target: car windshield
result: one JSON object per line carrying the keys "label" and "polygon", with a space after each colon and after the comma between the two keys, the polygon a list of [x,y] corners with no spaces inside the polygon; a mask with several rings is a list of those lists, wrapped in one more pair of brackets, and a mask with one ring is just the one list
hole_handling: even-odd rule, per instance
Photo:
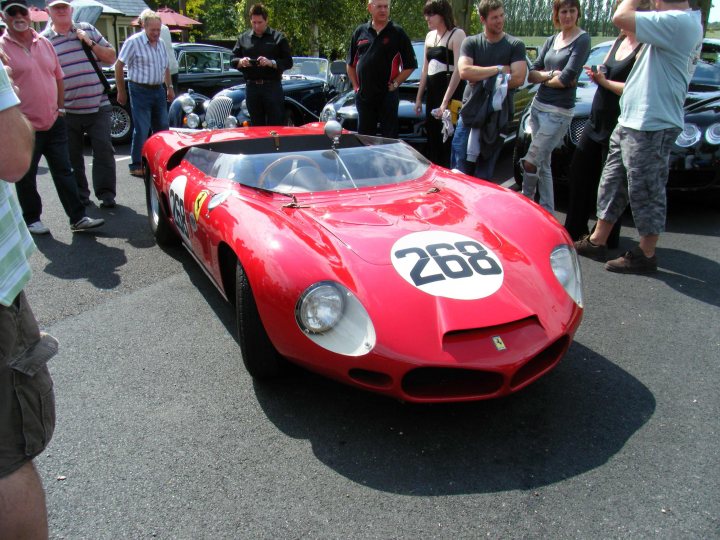
{"label": "car windshield", "polygon": [[404,84],[413,83],[419,83],[421,77],[424,55],[424,42],[413,42],[413,47],[417,62],[418,66],[409,76],[406,80]]}
{"label": "car windshield", "polygon": [[191,148],[184,157],[184,161],[211,177],[229,180],[248,186],[285,194],[332,191],[398,184],[419,178],[427,171],[430,163],[407,144],[396,140],[353,134],[344,134],[334,150],[327,136],[317,135],[239,140],[199,146]]}
{"label": "car windshield", "polygon": [[[589,57],[585,64],[588,65],[597,65],[602,64],[612,45],[612,43],[598,45],[591,49]],[[586,74],[583,69],[579,78],[579,82],[584,83],[590,83],[590,78]]]}
{"label": "car windshield", "polygon": [[293,67],[283,73],[286,76],[302,76],[324,80],[327,79],[328,66],[329,64],[327,59],[319,58],[297,57],[293,57]]}

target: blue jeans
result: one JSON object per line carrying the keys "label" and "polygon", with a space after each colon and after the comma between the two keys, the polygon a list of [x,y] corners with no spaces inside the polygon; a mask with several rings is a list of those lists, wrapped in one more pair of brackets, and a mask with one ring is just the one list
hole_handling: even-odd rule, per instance
{"label": "blue jeans", "polygon": [[152,133],[169,129],[166,91],[163,85],[156,89],[152,89],[141,86],[131,81],[129,87],[131,110],[134,127],[131,148],[131,158],[130,169],[136,169],[141,167],[141,155],[143,146],[152,129]]}
{"label": "blue jeans", "polygon": [[459,170],[464,173],[478,178],[489,179],[493,176],[496,163],[502,149],[501,143],[489,158],[483,159],[479,155],[476,162],[471,162],[467,161],[467,149],[471,128],[464,125],[461,117],[459,117],[455,130],[451,148],[451,168]]}
{"label": "blue jeans", "polygon": [[16,191],[26,224],[31,224],[39,220],[42,212],[42,201],[37,189],[37,176],[38,164],[41,156],[45,156],[54,183],[61,203],[72,225],[85,216],[85,210],[80,199],[76,182],[69,158],[67,129],[64,117],[59,116],[51,128],[46,131],[36,131],[33,158],[29,169],[22,179],[16,183]]}
{"label": "blue jeans", "polygon": [[[572,119],[569,115],[539,111],[536,107],[532,105],[529,123],[533,136],[531,143],[526,155],[519,161],[523,172],[523,182],[522,193],[533,201],[537,190],[539,194],[539,205],[551,212],[554,210],[554,193],[551,166],[551,155],[554,149],[559,145],[568,129]],[[526,171],[524,165],[526,161],[536,166],[536,172],[532,173]]]}

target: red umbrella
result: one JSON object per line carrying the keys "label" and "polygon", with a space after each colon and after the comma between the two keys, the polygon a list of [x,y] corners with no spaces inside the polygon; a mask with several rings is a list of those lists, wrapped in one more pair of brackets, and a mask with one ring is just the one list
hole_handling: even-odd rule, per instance
{"label": "red umbrella", "polygon": [[49,17],[47,12],[38,8],[34,6],[29,6],[29,10],[31,22],[43,22],[47,21]]}
{"label": "red umbrella", "polygon": [[[160,8],[155,12],[159,15],[161,22],[169,27],[184,28],[188,28],[194,25],[201,25],[202,23],[186,16],[176,12],[170,8],[164,7],[165,8]],[[135,20],[132,24],[135,26],[139,26],[139,20]]]}

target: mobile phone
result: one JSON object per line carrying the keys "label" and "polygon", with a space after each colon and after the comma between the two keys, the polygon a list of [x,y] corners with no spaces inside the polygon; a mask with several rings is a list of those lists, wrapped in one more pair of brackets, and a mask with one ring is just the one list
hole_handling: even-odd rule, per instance
{"label": "mobile phone", "polygon": [[255,66],[259,65],[259,61],[256,59],[250,59],[249,62],[251,66]]}
{"label": "mobile phone", "polygon": [[597,73],[598,71],[598,66],[596,65],[592,65],[591,68],[592,73]]}

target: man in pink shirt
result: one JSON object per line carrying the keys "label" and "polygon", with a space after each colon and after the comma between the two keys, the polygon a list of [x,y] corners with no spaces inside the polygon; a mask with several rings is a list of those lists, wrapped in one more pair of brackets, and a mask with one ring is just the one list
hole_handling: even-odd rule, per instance
{"label": "man in pink shirt", "polygon": [[79,231],[98,227],[104,224],[104,220],[87,217],[79,195],[69,158],[67,131],[64,118],[64,102],[63,73],[53,47],[49,41],[35,32],[30,25],[30,17],[27,0],[1,0],[0,5],[3,19],[8,27],[6,33],[0,37],[0,51],[4,52],[12,69],[14,82],[19,91],[20,108],[36,131],[33,157],[30,168],[23,178],[16,184],[16,189],[25,222],[32,234],[46,234],[50,230],[40,221],[42,202],[37,189],[36,178],[38,165],[41,155],[45,157],[62,205],[70,221],[72,231]]}

